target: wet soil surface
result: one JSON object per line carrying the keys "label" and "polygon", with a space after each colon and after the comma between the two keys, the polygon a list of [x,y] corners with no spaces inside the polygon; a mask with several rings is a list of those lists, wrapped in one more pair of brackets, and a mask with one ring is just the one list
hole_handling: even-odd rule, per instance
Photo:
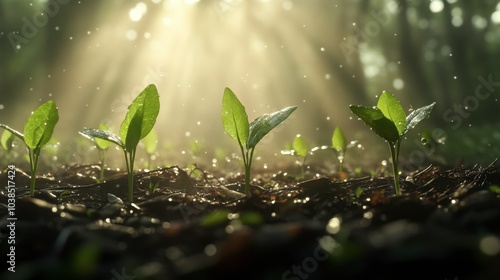
{"label": "wet soil surface", "polygon": [[[402,196],[394,196],[392,177],[350,177],[343,180],[333,177],[316,177],[301,181],[282,173],[260,175],[253,181],[250,196],[243,195],[242,176],[222,177],[197,170],[193,173],[177,167],[135,173],[135,202],[128,202],[127,176],[123,173],[107,171],[105,182],[95,183],[100,168],[96,165],[66,167],[57,174],[38,176],[35,197],[28,196],[29,177],[23,170],[15,169],[16,198],[15,203],[15,274],[7,270],[12,264],[2,261],[2,279],[301,279],[500,279],[500,195],[491,190],[491,186],[500,185],[500,166],[493,163],[487,167],[458,168],[443,170],[433,166],[402,176]],[[9,218],[8,192],[5,186],[1,192],[0,214],[2,218],[0,227],[2,260],[7,259],[12,249],[7,241],[13,230]],[[6,168],[0,175],[0,181],[4,187],[9,180]]]}

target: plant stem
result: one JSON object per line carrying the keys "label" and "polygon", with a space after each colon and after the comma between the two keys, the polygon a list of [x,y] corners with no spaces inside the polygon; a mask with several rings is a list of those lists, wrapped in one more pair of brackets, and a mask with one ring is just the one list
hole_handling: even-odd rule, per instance
{"label": "plant stem", "polygon": [[392,164],[394,179],[395,195],[399,196],[401,194],[399,180],[398,160],[399,155],[399,151],[400,141],[399,141],[394,145],[393,143],[389,143],[389,146],[391,154],[392,160]]}
{"label": "plant stem", "polygon": [[134,185],[133,176],[134,167],[135,155],[135,150],[136,152],[135,148],[130,154],[130,158],[129,163],[130,168],[128,170],[128,184],[129,200],[132,204],[133,200],[133,194],[134,188],[133,183]]}
{"label": "plant stem", "polygon": [[124,149],[123,148],[126,163],[127,171],[128,183],[128,187],[129,201],[133,203],[133,170],[134,166],[135,150],[134,150],[129,153]]}
{"label": "plant stem", "polygon": [[28,148],[29,152],[30,166],[31,170],[30,185],[30,196],[34,196],[34,191],[36,180],[37,167],[39,156],[40,150],[38,149],[33,149],[35,150],[29,149]]}

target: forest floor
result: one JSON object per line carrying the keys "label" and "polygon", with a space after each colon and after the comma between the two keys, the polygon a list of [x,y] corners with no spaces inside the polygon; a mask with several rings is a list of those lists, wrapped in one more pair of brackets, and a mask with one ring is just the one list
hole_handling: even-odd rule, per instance
{"label": "forest floor", "polygon": [[[14,169],[16,192],[15,205],[9,205],[7,187],[0,192],[1,242],[2,266],[1,279],[226,279],[408,279],[497,279],[500,274],[500,195],[494,187],[500,185],[500,166],[493,163],[488,166],[460,167],[443,170],[434,166],[402,175],[402,196],[394,196],[392,177],[382,176],[378,177],[343,174],[345,178],[316,176],[301,180],[281,172],[252,174],[253,178],[250,197],[243,194],[243,176],[214,175],[198,169],[193,172],[176,166],[135,173],[134,203],[127,202],[127,176],[122,172],[106,171],[106,182],[96,183],[99,165],[75,165],[62,168],[58,173],[38,176],[35,197],[29,197],[29,177],[22,169]],[[8,167],[0,175],[0,181],[4,186],[9,179]],[[16,272],[9,271],[13,264]],[[14,239],[16,244],[5,242]]]}

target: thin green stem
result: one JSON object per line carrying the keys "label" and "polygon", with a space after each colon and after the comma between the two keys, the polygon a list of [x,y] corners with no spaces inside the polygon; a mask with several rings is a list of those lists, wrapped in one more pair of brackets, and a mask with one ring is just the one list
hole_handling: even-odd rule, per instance
{"label": "thin green stem", "polygon": [[40,149],[28,149],[29,151],[30,167],[31,171],[30,178],[30,196],[34,196],[34,190],[36,181],[36,177],[38,161],[39,157]]}
{"label": "thin green stem", "polygon": [[389,146],[391,154],[392,160],[392,164],[394,179],[395,195],[399,195],[401,194],[399,180],[398,160],[399,155],[399,151],[400,141],[398,141],[394,146],[393,143],[389,143]]}
{"label": "thin green stem", "polygon": [[129,201],[132,202],[133,202],[133,194],[134,188],[133,183],[134,185],[133,176],[134,167],[135,155],[135,151],[137,150],[133,149],[135,150],[131,151],[129,155],[130,157],[128,164],[129,167],[127,168],[128,174],[128,185]]}

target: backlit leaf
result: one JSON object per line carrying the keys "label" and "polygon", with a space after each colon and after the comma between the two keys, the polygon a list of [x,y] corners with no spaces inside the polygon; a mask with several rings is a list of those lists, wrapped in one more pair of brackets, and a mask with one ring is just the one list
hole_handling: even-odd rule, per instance
{"label": "backlit leaf", "polygon": [[360,106],[351,105],[350,108],[352,112],[362,120],[367,125],[378,135],[391,143],[397,142],[400,138],[399,133],[396,126],[392,121],[385,117],[381,110],[377,109]]}
{"label": "backlit leaf", "polygon": [[143,142],[146,149],[146,152],[151,155],[152,154],[156,151],[158,139],[155,130],[151,130],[151,131],[144,139],[143,137]]}
{"label": "backlit leaf", "polygon": [[243,146],[247,142],[249,135],[249,123],[247,114],[245,108],[241,103],[233,92],[229,88],[225,88],[222,103],[222,120],[225,132],[232,138],[237,141]]}
{"label": "backlit leaf", "polygon": [[0,142],[2,146],[6,151],[10,151],[12,149],[12,145],[15,138],[15,135],[10,131],[6,129],[5,129],[2,134],[1,139],[0,137]]}
{"label": "backlit leaf", "polygon": [[332,147],[339,153],[344,153],[346,149],[347,146],[345,137],[343,132],[341,128],[340,127],[336,127],[332,136]]}
{"label": "backlit leaf", "polygon": [[309,149],[308,151],[308,146],[304,138],[303,138],[300,134],[296,136],[292,145],[292,147],[295,152],[295,154],[301,157],[305,157],[308,155]]}
{"label": "backlit leaf", "polygon": [[266,114],[259,117],[253,121],[250,125],[250,132],[249,137],[247,143],[247,149],[254,148],[259,141],[273,129],[282,122],[295,110],[296,110],[297,106],[291,106],[285,108],[281,110],[270,114]]}
{"label": "backlit leaf", "polygon": [[396,127],[399,135],[402,135],[406,125],[406,114],[399,101],[390,93],[384,90],[378,101],[377,106],[386,118],[392,121]]}
{"label": "backlit leaf", "polygon": [[42,147],[49,141],[52,136],[54,128],[59,119],[58,115],[58,111],[56,105],[53,101],[47,101],[47,102],[38,107],[30,116],[27,121],[24,127],[24,140],[27,147],[31,149],[38,149]]}
{"label": "backlit leaf", "polygon": [[150,84],[134,99],[128,108],[125,118],[120,127],[120,137],[122,141],[125,141],[125,144],[128,150],[135,149],[140,139],[144,138],[153,128],[159,112],[160,105],[158,92],[156,87],[154,84]]}

